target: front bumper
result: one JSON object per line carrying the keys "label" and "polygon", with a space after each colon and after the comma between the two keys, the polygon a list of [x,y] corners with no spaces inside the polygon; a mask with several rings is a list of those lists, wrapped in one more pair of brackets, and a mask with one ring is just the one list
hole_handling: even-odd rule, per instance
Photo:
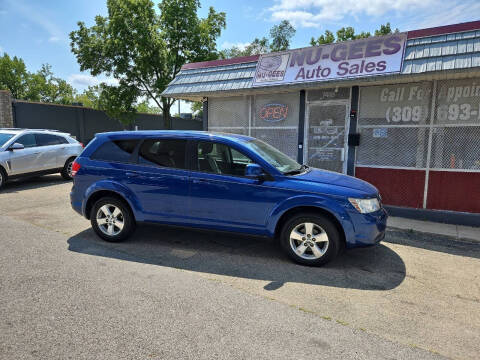
{"label": "front bumper", "polygon": [[348,239],[347,237],[347,247],[350,248],[374,245],[384,239],[386,228],[388,215],[385,209],[382,208],[374,213],[362,214],[357,211],[349,213],[354,227],[354,236]]}

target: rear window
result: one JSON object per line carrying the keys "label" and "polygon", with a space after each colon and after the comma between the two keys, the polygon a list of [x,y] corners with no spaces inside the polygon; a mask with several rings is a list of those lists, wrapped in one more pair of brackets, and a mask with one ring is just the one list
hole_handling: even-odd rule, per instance
{"label": "rear window", "polygon": [[132,155],[139,140],[119,140],[117,141],[107,142],[103,144],[92,154],[91,159],[96,160],[108,161],[115,162],[123,162],[125,163],[132,162]]}
{"label": "rear window", "polygon": [[185,161],[187,140],[166,139],[150,139],[144,141],[140,148],[138,160],[140,164],[155,166],[183,169],[187,168],[186,167]]}

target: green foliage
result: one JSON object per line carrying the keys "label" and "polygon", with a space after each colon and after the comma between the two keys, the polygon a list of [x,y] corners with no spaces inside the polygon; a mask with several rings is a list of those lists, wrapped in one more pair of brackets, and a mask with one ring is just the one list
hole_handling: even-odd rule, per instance
{"label": "green foliage", "polygon": [[134,121],[136,112],[135,101],[138,95],[135,89],[127,86],[110,86],[101,84],[101,90],[98,107],[106,113],[110,117],[118,120],[125,124],[129,124]]}
{"label": "green foliage", "polygon": [[46,102],[50,103],[69,104],[73,102],[76,93],[72,86],[62,79],[54,76],[50,65],[44,64],[38,72],[34,73],[28,72],[22,59],[15,56],[12,59],[6,52],[0,59],[0,89],[8,89],[12,94],[15,99]]}
{"label": "green foliage", "polygon": [[151,106],[146,99],[136,105],[136,108],[137,112],[142,113],[154,114],[158,114],[162,112],[161,109],[155,106]]}
{"label": "green foliage", "polygon": [[355,31],[353,27],[341,27],[337,32],[337,40],[335,41],[339,42],[351,40],[355,40],[357,39],[370,37],[372,35],[368,32],[363,32],[359,34],[355,34]]}
{"label": "green foliage", "polygon": [[282,20],[279,25],[275,25],[270,29],[270,34],[272,41],[269,49],[273,52],[283,51],[288,49],[290,45],[290,40],[296,34],[296,29],[290,23],[288,20]]}
{"label": "green foliage", "polygon": [[[351,40],[355,40],[363,38],[367,38],[371,36],[371,32],[363,32],[356,34],[353,27],[341,27],[336,33],[336,37],[331,31],[327,30],[325,31],[325,35],[321,35],[316,39],[313,37],[311,38],[310,45],[315,46],[326,44]],[[375,29],[374,36],[387,35],[392,33],[390,22],[384,25],[382,24],[378,30]],[[398,27],[394,32],[399,32]]]}
{"label": "green foliage", "polygon": [[[101,105],[111,113],[124,111],[135,112],[138,99],[151,99],[162,110],[167,128],[170,128],[170,108],[175,100],[160,96],[168,84],[179,72],[182,65],[188,62],[211,60],[217,58],[216,41],[225,25],[225,14],[216,12],[211,7],[206,18],[199,18],[197,12],[200,5],[199,0],[164,0],[159,3],[160,14],[156,14],[153,2],[149,0],[107,0],[108,17],[95,16],[95,25],[88,27],[82,22],[78,22],[78,29],[70,33],[72,51],[76,57],[82,71],[87,70],[94,76],[102,74],[113,77],[120,81],[116,87],[102,84]],[[123,117],[122,121],[129,121],[130,117]]]}
{"label": "green foliage", "polygon": [[[392,34],[391,24],[388,22],[384,25],[382,24],[378,30],[375,30],[375,36],[380,36],[385,35]],[[399,32],[399,29],[397,28],[392,32],[397,33]]]}
{"label": "green foliage", "polygon": [[333,43],[335,40],[335,36],[331,31],[327,30],[326,30],[324,35],[320,35],[316,41],[314,37],[311,38],[310,45],[313,46],[326,44]]}
{"label": "green foliage", "polygon": [[203,103],[200,101],[194,101],[196,102],[192,102],[191,107],[192,112],[194,116],[194,117],[201,118],[203,117]]}
{"label": "green foliage", "polygon": [[90,86],[80,94],[76,94],[74,101],[76,103],[81,103],[83,106],[96,109],[100,109],[100,98],[99,100],[101,90],[101,86],[96,85],[98,86]]}
{"label": "green foliage", "polygon": [[191,109],[193,113],[197,113],[201,111],[203,111],[203,103],[200,101],[192,102]]}
{"label": "green foliage", "polygon": [[16,57],[10,58],[8,54],[4,53],[4,54],[0,59],[0,89],[9,90],[14,98],[21,99],[25,97],[29,84],[31,74],[27,72],[25,64],[22,59]]}
{"label": "green foliage", "polygon": [[260,38],[256,38],[249,44],[243,50],[235,46],[229,49],[222,50],[219,55],[222,59],[244,56],[249,56],[267,53],[270,51],[281,51],[289,49],[291,38],[295,35],[296,30],[286,19],[279,24],[274,26],[270,29],[271,43],[269,39],[265,37]]}

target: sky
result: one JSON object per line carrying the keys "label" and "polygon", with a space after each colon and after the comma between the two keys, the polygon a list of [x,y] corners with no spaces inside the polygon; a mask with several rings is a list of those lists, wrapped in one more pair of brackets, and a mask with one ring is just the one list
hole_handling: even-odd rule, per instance
{"label": "sky", "polygon": [[[334,32],[344,26],[353,26],[357,32],[366,31],[372,32],[382,24],[390,22],[392,27],[405,31],[475,20],[480,20],[480,0],[345,0],[339,1],[321,0],[201,0],[200,16],[205,16],[210,6],[227,14],[227,26],[216,43],[219,49],[229,48],[234,45],[243,47],[257,37],[268,36],[270,27],[287,18],[297,29],[290,48],[307,47],[312,36],[317,37],[327,29]],[[67,80],[79,91],[103,81],[114,83],[112,79],[102,76],[95,78],[87,72],[81,72],[79,66],[70,50],[69,33],[77,28],[76,22],[82,21],[91,26],[96,15],[106,15],[106,0],[29,0],[0,0],[0,55],[4,52],[20,57],[24,60],[29,71],[38,71],[43,63],[51,64],[54,74]],[[189,105],[182,103],[181,112],[189,112]],[[178,112],[176,105],[172,111]]]}

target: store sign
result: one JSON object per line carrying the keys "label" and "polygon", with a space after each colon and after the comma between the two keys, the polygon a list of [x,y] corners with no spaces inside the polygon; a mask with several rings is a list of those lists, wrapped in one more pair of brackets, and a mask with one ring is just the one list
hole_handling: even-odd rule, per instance
{"label": "store sign", "polygon": [[268,104],[261,107],[258,114],[259,118],[265,121],[270,122],[279,122],[287,119],[288,115],[288,105],[276,103]]}
{"label": "store sign", "polygon": [[321,81],[345,78],[349,78],[391,73],[397,73],[401,71],[403,56],[407,36],[406,32],[390,35],[357,40],[301,49],[291,50],[282,53],[262,54],[258,61],[253,86],[262,86]]}

